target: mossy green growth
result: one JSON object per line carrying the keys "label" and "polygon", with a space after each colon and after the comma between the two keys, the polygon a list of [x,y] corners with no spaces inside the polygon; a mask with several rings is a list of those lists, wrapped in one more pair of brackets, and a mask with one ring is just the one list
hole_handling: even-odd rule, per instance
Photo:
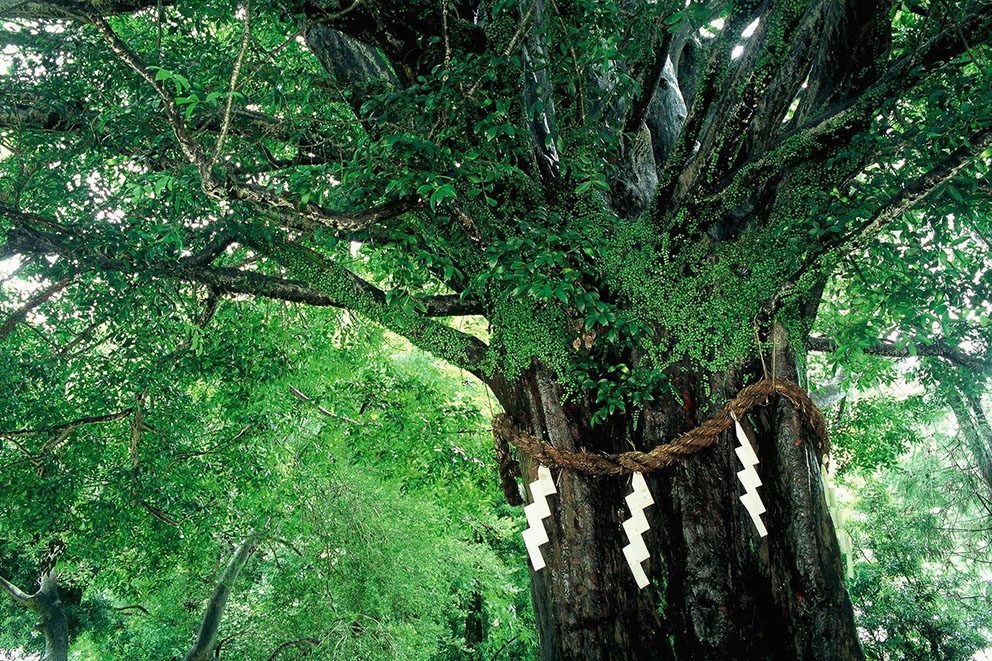
{"label": "mossy green growth", "polygon": [[[651,241],[651,229],[644,224],[636,223],[626,228],[614,242],[605,271],[612,274],[611,282],[631,305],[629,313],[635,321],[661,330],[642,345],[654,369],[661,369],[687,358],[694,364],[708,371],[721,371],[754,352],[754,319],[764,302],[777,293],[786,276],[789,263],[781,241],[769,230],[748,230],[737,241],[713,243],[704,235],[684,236],[668,233],[659,241]],[[682,216],[675,225],[692,228],[692,222]]]}
{"label": "mossy green growth", "polygon": [[548,301],[542,301],[527,297],[513,297],[506,295],[494,304],[492,316],[493,332],[490,345],[494,347],[482,369],[489,372],[497,368],[506,378],[515,379],[536,360],[553,369],[560,381],[567,381],[573,351],[570,345],[571,339],[565,316],[557,306]]}
{"label": "mossy green growth", "polygon": [[355,280],[347,270],[303,248],[286,244],[278,244],[265,247],[265,251],[285,267],[293,278],[308,283],[342,306],[405,337],[418,347],[454,364],[473,371],[478,370],[477,357],[472,355],[470,339],[454,329],[422,315],[414,305],[391,305]]}
{"label": "mossy green growth", "polygon": [[[723,217],[712,207],[697,207],[695,219],[687,208],[670,215],[661,224],[649,213],[639,221],[623,223],[597,203],[595,191],[580,195],[566,185],[556,194],[549,194],[550,204],[532,210],[528,220],[507,228],[507,240],[490,248],[486,299],[494,301],[492,348],[486,369],[496,369],[515,379],[536,361],[552,368],[569,394],[587,393],[597,410],[594,421],[599,421],[618,411],[633,413],[665,389],[669,369],[676,363],[709,372],[725,371],[762,350],[755,342],[755,319],[768,300],[776,296],[796,266],[793,231],[780,231],[777,225],[748,229],[736,240],[713,241],[703,229]],[[798,197],[783,196],[778,214],[809,212],[809,203],[797,201],[806,192],[799,180]],[[799,316],[781,313],[781,320],[800,337]],[[794,296],[805,292],[815,280],[809,278],[792,291]]]}

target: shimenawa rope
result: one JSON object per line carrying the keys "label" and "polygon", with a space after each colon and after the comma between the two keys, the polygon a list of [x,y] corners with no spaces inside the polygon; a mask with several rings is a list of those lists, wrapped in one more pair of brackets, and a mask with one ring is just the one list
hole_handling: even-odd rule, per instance
{"label": "shimenawa rope", "polygon": [[791,403],[797,412],[807,420],[821,447],[826,450],[828,440],[826,423],[822,413],[815,405],[803,389],[791,382],[767,378],[744,388],[714,417],[670,442],[656,447],[649,452],[631,451],[618,454],[571,452],[560,450],[515,426],[509,416],[500,413],[493,418],[493,429],[502,486],[509,502],[521,502],[512,473],[515,463],[510,456],[508,444],[514,445],[519,451],[546,466],[578,471],[592,476],[621,475],[635,472],[649,472],[664,468],[681,458],[717,443],[721,434],[733,425],[732,412],[740,419],[754,407],[766,405],[773,396],[782,397]]}

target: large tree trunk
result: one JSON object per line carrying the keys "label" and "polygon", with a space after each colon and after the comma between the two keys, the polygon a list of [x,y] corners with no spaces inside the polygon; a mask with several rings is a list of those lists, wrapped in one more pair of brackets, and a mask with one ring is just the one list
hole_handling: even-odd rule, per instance
{"label": "large tree trunk", "polygon": [[[553,470],[558,492],[550,497],[552,516],[546,520],[551,542],[542,548],[548,567],[532,575],[532,594],[544,661],[648,659],[862,659],[833,526],[827,512],[820,479],[820,448],[786,401],[775,400],[749,417],[757,452],[768,537],[760,538],[738,497],[744,492],[735,474],[741,467],[731,437],[646,477],[656,503],[645,511],[652,528],[645,537],[652,556],[644,565],[652,584],[639,591],[621,549],[628,543],[620,523],[630,516],[623,499],[630,490],[630,478],[591,477],[575,472]],[[745,385],[761,376],[760,365],[733,373],[672,372],[671,377],[681,396],[659,399],[635,421],[632,416],[613,418],[607,425],[590,428],[590,409],[561,402],[564,394],[548,369],[537,367],[498,393],[514,422],[561,449],[618,452],[634,448],[649,450],[706,420]],[[797,381],[794,364],[783,350],[776,362],[778,378]],[[526,483],[536,478],[536,464],[524,458],[522,466]]]}

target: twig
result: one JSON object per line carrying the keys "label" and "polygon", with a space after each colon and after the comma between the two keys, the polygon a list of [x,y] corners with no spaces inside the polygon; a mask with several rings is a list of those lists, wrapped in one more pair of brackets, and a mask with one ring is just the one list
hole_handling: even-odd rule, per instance
{"label": "twig", "polygon": [[0,340],[5,339],[13,330],[27,315],[32,310],[46,301],[69,285],[72,281],[75,275],[71,275],[63,279],[52,284],[48,287],[30,297],[23,305],[10,315],[0,328]]}
{"label": "twig", "polygon": [[209,166],[215,164],[219,157],[230,126],[231,112],[237,81],[239,76],[250,35],[251,5],[250,0],[245,0],[244,13],[245,11],[241,45],[234,66],[231,77],[222,124],[212,157],[209,162]]}

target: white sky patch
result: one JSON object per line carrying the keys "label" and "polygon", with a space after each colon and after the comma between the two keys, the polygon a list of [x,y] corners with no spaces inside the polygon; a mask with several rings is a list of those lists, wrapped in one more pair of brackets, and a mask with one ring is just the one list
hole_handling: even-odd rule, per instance
{"label": "white sky patch", "polygon": [[741,36],[745,39],[751,37],[757,28],[760,22],[760,18],[756,19],[744,29]]}
{"label": "white sky patch", "polygon": [[21,265],[21,259],[19,255],[14,255],[14,256],[0,261],[0,280],[5,280],[11,276]]}
{"label": "white sky patch", "polygon": [[735,46],[731,54],[731,59],[738,59],[743,53],[745,49],[744,45],[739,44]]}
{"label": "white sky patch", "polygon": [[699,32],[701,36],[708,38],[714,38],[717,32],[721,31],[724,27],[725,21],[723,18],[718,18],[711,22],[707,25],[700,28]]}

